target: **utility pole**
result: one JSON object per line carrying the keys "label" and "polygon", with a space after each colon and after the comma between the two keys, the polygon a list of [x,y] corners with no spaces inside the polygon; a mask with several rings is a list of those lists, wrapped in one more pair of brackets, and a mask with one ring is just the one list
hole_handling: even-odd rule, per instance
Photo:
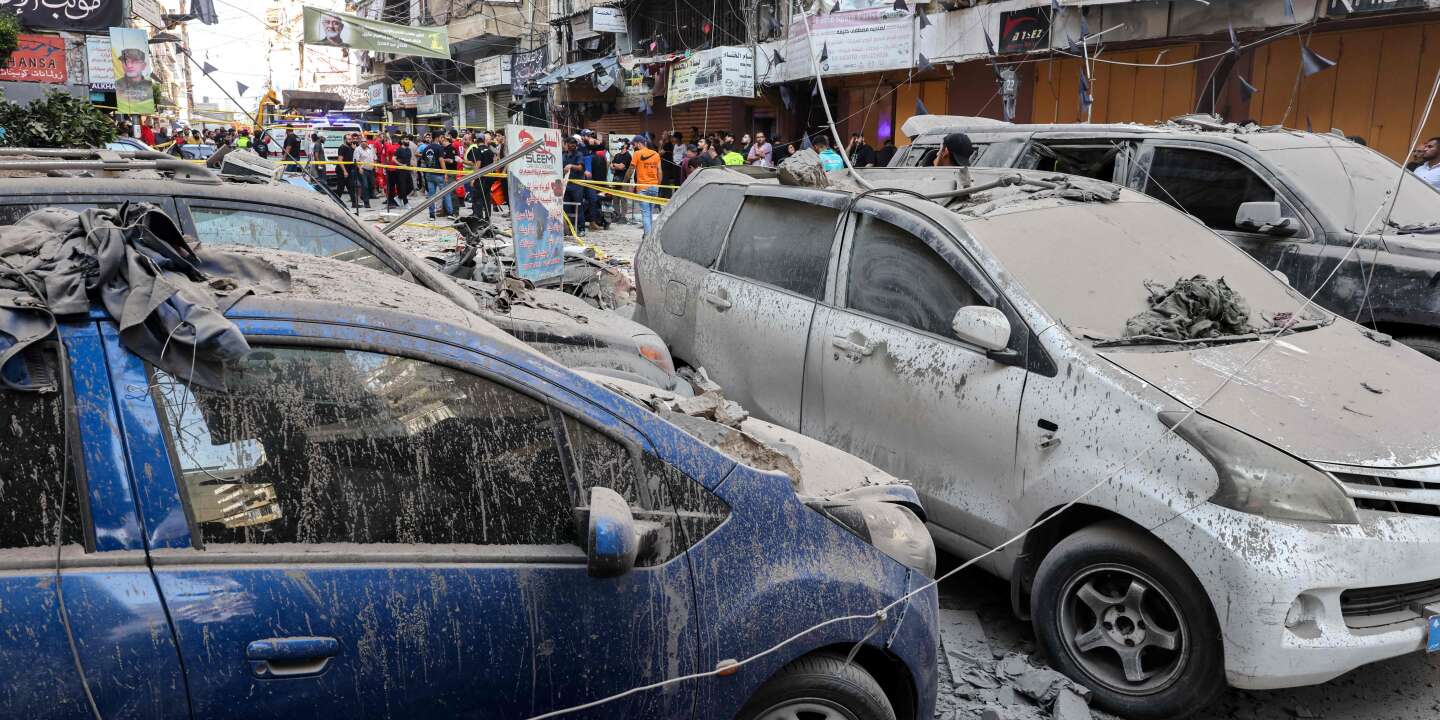
{"label": "utility pole", "polygon": [[[179,23],[181,46],[185,50],[181,54],[180,64],[185,88],[186,105],[182,114],[182,118],[187,124],[191,123],[194,105],[194,98],[191,65],[185,58],[184,53],[190,51],[190,43],[188,33],[188,23]],[[186,11],[189,3],[182,3],[180,10],[183,15]]]}

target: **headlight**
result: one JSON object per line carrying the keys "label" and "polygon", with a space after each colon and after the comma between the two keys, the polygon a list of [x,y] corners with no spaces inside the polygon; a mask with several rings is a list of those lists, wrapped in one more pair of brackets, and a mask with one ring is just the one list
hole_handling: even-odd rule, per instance
{"label": "headlight", "polygon": [[927,577],[934,577],[936,566],[936,550],[928,530],[916,514],[906,507],[892,503],[875,501],[843,502],[832,503],[820,501],[808,505],[843,526],[887,555],[907,566],[920,571]]}
{"label": "headlight", "polygon": [[645,359],[658,367],[669,375],[675,374],[675,370],[673,360],[667,346],[655,336],[647,335],[642,335],[634,338],[638,353]]}
{"label": "headlight", "polygon": [[1355,525],[1359,521],[1353,504],[1333,478],[1303,462],[1231,428],[1197,414],[1177,425],[1186,412],[1161,412],[1158,418],[1210,460],[1219,475],[1219,487],[1211,502],[1234,510],[1280,520],[1305,521]]}

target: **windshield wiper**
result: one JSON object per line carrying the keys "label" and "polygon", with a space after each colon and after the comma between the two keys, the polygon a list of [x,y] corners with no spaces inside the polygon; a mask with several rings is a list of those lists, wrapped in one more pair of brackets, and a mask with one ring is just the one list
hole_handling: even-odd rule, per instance
{"label": "windshield wiper", "polygon": [[1436,222],[1420,224],[1403,225],[1392,220],[1385,221],[1386,227],[1390,227],[1402,233],[1413,234],[1440,234],[1440,222]]}
{"label": "windshield wiper", "polygon": [[1231,344],[1261,340],[1281,332],[1296,333],[1327,326],[1334,322],[1334,317],[1297,322],[1288,325],[1265,328],[1249,333],[1202,338],[1178,339],[1154,335],[1137,335],[1120,338],[1105,338],[1086,335],[1082,338],[1092,341],[1094,348],[1106,348],[1136,346],[1151,346],[1174,345],[1187,347]]}

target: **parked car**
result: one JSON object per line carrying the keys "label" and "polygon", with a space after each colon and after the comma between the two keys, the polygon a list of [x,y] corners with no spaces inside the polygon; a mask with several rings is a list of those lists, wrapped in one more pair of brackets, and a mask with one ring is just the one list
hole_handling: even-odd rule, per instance
{"label": "parked car", "polygon": [[[916,484],[938,546],[961,557],[975,557],[1045,522],[983,561],[986,568],[1012,583],[1017,612],[1032,619],[1039,641],[1055,666],[1093,690],[1097,706],[1138,719],[1182,717],[1198,710],[1224,686],[1274,688],[1321,683],[1369,662],[1440,647],[1440,627],[1427,631],[1425,604],[1440,602],[1440,446],[1432,417],[1440,401],[1440,366],[1370,330],[1312,307],[1268,270],[1198,222],[1142,194],[1090,179],[1029,171],[971,169],[972,186],[959,168],[864,170],[875,191],[842,182],[825,189],[792,186],[723,169],[706,169],[685,183],[637,254],[636,273],[645,321],[669,344],[678,363],[699,368],[758,417],[839,447]],[[1248,331],[1190,343],[1128,333],[1128,320],[1147,311],[1156,286],[1199,275],[1221,279],[1243,300]],[[1289,332],[1249,365],[1259,346],[1283,327]]]}
{"label": "parked car", "polygon": [[[245,297],[227,311],[251,349],[228,364],[223,389],[184,382],[132,354],[104,310],[62,318],[52,340],[31,346],[3,369],[4,378],[47,378],[48,393],[0,389],[1,563],[0,596],[10,630],[0,645],[0,664],[17,669],[0,701],[4,717],[183,718],[469,716],[480,704],[493,717],[523,718],[596,700],[643,685],[709,670],[788,642],[737,671],[625,696],[584,717],[792,717],[813,707],[857,720],[931,720],[935,706],[937,594],[921,570],[896,560],[929,543],[910,489],[894,486],[884,500],[800,499],[789,477],[741,464],[637,405],[556,364],[443,297],[404,279],[339,261],[271,250],[236,251],[289,272],[288,289]],[[898,602],[884,620],[835,623],[792,637],[835,616],[869,613]]]}
{"label": "parked car", "polygon": [[[101,173],[94,177],[0,177],[0,225],[10,225],[40,207],[55,206],[78,210],[88,207],[113,207],[125,202],[149,202],[176,219],[184,233],[207,245],[233,244],[278,249],[346,260],[404,277],[445,295],[512,334],[576,368],[606,372],[669,389],[688,388],[675,374],[667,347],[644,326],[591,307],[561,291],[512,287],[505,303],[495,304],[496,287],[492,284],[470,284],[466,290],[439,273],[430,261],[417,257],[329,200],[325,195],[293,186],[230,182],[200,167],[155,153],[157,161],[189,177],[136,176],[137,170]],[[7,150],[0,152],[0,167],[21,171],[42,160],[80,169],[82,161],[57,150],[55,160],[41,156],[22,161],[21,154],[47,151]],[[130,158],[131,164],[146,163],[147,157]]]}
{"label": "parked car", "polygon": [[[1338,135],[1225,124],[1209,116],[1190,116],[1165,125],[1105,124],[1013,125],[983,118],[920,116],[911,127],[919,137],[892,160],[892,166],[929,166],[946,132],[967,131],[977,147],[972,165],[1053,170],[1115,182],[1145,193],[1189,213],[1275,271],[1283,273],[1294,287],[1307,295],[1324,286],[1316,300],[1331,311],[1391,335],[1432,358],[1440,361],[1440,296],[1432,282],[1440,267],[1434,248],[1440,231],[1440,193],[1384,156]],[[1355,251],[1346,257],[1359,232],[1365,232]],[[1324,283],[1343,259],[1334,282]],[[1391,214],[1387,202],[1398,189]]]}

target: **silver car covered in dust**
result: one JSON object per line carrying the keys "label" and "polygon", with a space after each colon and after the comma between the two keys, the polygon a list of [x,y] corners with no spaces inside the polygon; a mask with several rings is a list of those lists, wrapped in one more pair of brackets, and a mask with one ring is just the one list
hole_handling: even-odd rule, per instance
{"label": "silver car covered in dust", "polygon": [[[826,189],[796,187],[723,169],[704,170],[685,184],[636,258],[644,321],[668,342],[677,361],[701,368],[758,417],[838,446],[916,484],[939,547],[974,558],[1043,523],[983,562],[1012,584],[1017,613],[1028,614],[1053,664],[1094,691],[1097,705],[1135,718],[1180,717],[1202,708],[1222,687],[1271,688],[1320,683],[1369,662],[1440,646],[1426,619],[1440,608],[1440,438],[1433,426],[1440,400],[1440,368],[1413,350],[1313,306],[1253,259],[1194,220],[1146,196],[1099,181],[1022,171],[921,168],[865,171],[878,190],[863,191],[841,172]],[[1126,330],[1161,287],[1203,275],[1233,291],[1245,332],[1178,342]]]}

